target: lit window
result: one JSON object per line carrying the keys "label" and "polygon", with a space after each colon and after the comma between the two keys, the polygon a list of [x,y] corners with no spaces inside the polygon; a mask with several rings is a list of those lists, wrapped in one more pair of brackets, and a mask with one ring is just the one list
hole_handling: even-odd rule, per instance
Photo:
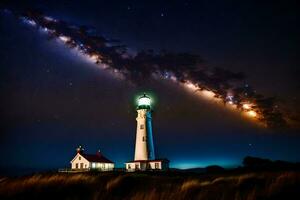
{"label": "lit window", "polygon": [[159,169],[159,163],[155,163],[155,169]]}
{"label": "lit window", "polygon": [[92,163],[92,168],[96,168],[96,164],[94,163]]}
{"label": "lit window", "polygon": [[140,127],[140,129],[144,129],[144,124],[141,124]]}

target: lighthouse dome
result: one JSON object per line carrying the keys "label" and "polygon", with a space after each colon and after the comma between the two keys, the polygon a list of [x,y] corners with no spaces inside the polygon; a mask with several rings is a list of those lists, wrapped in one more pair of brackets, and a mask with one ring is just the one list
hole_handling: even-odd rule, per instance
{"label": "lighthouse dome", "polygon": [[148,96],[144,93],[143,95],[138,98],[138,109],[150,109],[151,104],[151,100],[149,96]]}

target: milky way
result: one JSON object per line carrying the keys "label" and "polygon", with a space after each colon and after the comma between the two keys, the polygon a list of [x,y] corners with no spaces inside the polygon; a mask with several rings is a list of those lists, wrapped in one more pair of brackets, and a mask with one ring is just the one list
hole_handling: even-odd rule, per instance
{"label": "milky way", "polygon": [[[212,101],[219,102],[220,105],[224,105],[244,114],[249,118],[259,122],[267,127],[284,127],[288,125],[289,119],[282,111],[276,103],[276,99],[272,97],[266,97],[262,94],[258,94],[245,80],[245,75],[220,68],[209,69],[203,64],[203,60],[199,55],[187,53],[173,53],[166,51],[158,53],[152,50],[142,51],[133,54],[129,52],[127,46],[120,43],[120,41],[108,39],[95,33],[95,31],[86,26],[79,26],[70,24],[62,20],[55,19],[45,15],[41,12],[37,11],[29,11],[22,13],[14,12],[23,22],[42,30],[48,34],[50,38],[57,38],[70,47],[78,50],[89,59],[103,68],[111,71],[117,76],[129,81],[134,84],[139,84],[143,81],[149,79],[162,79],[181,84],[185,88],[196,92],[195,94]],[[7,10],[4,12],[11,12]]]}

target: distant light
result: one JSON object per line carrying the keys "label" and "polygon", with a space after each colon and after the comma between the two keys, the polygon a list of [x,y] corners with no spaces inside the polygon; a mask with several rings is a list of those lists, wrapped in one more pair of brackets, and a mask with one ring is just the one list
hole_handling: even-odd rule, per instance
{"label": "distant light", "polygon": [[90,54],[89,57],[93,62],[100,62],[100,56],[97,54]]}
{"label": "distant light", "polygon": [[211,98],[215,97],[215,93],[211,91],[207,90],[203,90],[202,93],[205,97]]}
{"label": "distant light", "polygon": [[169,72],[165,72],[164,74],[164,78],[167,79],[170,77]]}
{"label": "distant light", "polygon": [[248,111],[247,114],[252,117],[256,117],[257,115],[257,113],[255,111],[251,110],[252,111]]}
{"label": "distant light", "polygon": [[37,25],[36,24],[36,22],[32,20],[28,20],[27,22],[29,22],[27,23],[33,26]]}
{"label": "distant light", "polygon": [[57,21],[51,17],[47,16],[45,16],[44,19],[48,21]]}
{"label": "distant light", "polygon": [[27,17],[22,17],[22,21],[27,24],[34,26],[36,26],[36,22],[34,20],[26,18]]}
{"label": "distant light", "polygon": [[59,35],[59,39],[64,42],[68,42],[72,39],[69,37],[65,36],[61,35],[60,37]]}
{"label": "distant light", "polygon": [[233,95],[227,95],[226,99],[228,102],[228,103],[232,105],[234,100]]}
{"label": "distant light", "polygon": [[185,86],[191,89],[196,90],[198,89],[193,83],[187,82],[186,81]]}
{"label": "distant light", "polygon": [[243,104],[242,108],[243,106],[243,109],[249,110],[247,109],[251,109],[251,108],[250,104]]}
{"label": "distant light", "polygon": [[169,78],[173,81],[177,81],[177,78],[173,75]]}

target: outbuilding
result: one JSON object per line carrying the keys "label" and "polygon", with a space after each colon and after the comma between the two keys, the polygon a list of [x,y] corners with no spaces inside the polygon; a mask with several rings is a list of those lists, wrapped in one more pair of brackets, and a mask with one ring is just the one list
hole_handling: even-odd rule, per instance
{"label": "outbuilding", "polygon": [[75,171],[88,171],[92,170],[105,171],[113,171],[114,169],[114,162],[113,162],[107,158],[99,151],[95,154],[86,154],[85,155],[84,150],[80,145],[77,149],[77,153],[73,159],[71,161],[71,169]]}

